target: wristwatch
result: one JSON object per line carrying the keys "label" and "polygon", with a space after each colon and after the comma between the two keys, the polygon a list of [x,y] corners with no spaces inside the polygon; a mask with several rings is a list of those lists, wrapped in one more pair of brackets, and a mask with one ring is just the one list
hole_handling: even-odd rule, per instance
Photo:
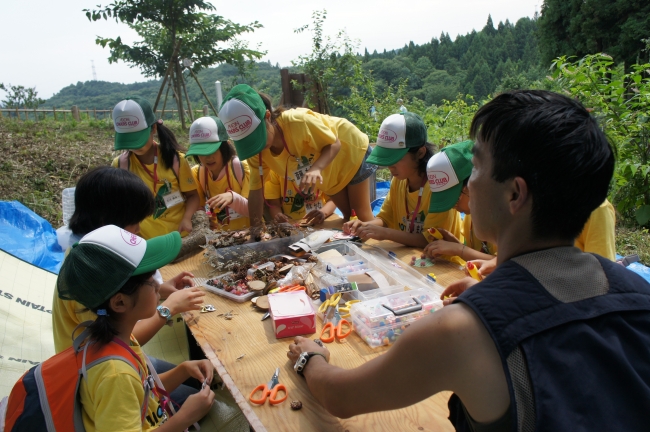
{"label": "wristwatch", "polygon": [[166,325],[171,326],[173,325],[173,321],[171,318],[171,312],[169,308],[165,306],[161,305],[160,305],[158,306],[157,307],[157,311],[160,316],[165,319],[166,319]]}
{"label": "wristwatch", "polygon": [[295,364],[294,365],[294,369],[298,375],[303,376],[303,372],[310,358],[317,355],[323,357],[327,362],[327,358],[323,354],[315,352],[302,352],[299,356]]}

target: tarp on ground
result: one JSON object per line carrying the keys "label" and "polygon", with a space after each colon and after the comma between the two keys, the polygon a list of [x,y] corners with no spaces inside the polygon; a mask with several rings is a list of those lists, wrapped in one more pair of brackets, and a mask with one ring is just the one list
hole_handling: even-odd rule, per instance
{"label": "tarp on ground", "polygon": [[57,241],[56,232],[50,223],[17,201],[0,201],[0,249],[18,258],[50,272],[58,274],[64,255]]}

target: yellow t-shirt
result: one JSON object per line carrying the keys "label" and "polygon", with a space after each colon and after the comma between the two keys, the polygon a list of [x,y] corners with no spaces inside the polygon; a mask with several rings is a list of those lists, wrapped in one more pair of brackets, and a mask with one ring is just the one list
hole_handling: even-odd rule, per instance
{"label": "yellow t-shirt", "polygon": [[482,241],[475,235],[473,231],[471,215],[470,214],[466,214],[463,221],[463,233],[465,241],[465,245],[477,251],[488,254],[493,255],[497,255],[497,246],[491,243]]}
{"label": "yellow t-shirt", "polygon": [[305,217],[306,214],[315,209],[321,209],[329,199],[327,195],[321,192],[318,200],[314,202],[315,196],[311,194],[307,196],[307,203],[305,203],[305,198],[297,192],[298,189],[293,181],[289,180],[287,184],[286,198],[284,191],[284,179],[271,170],[269,180],[265,183],[264,192],[266,200],[276,199],[285,200],[282,203],[282,210],[284,214],[289,216],[292,220],[299,220]]}
{"label": "yellow t-shirt", "polygon": [[[155,429],[163,422],[163,414],[160,402],[151,391],[145,421],[141,422],[141,408],[143,404],[145,394],[141,378],[131,365],[121,360],[108,360],[88,369],[87,380],[81,378],[80,393],[83,421],[85,430],[89,432],[112,431],[130,431],[137,432]],[[148,371],[141,348],[132,335],[131,340],[131,348],[140,358],[139,362],[144,371]]]}
{"label": "yellow t-shirt", "polygon": [[[387,195],[377,217],[383,221],[385,226],[389,228],[409,232],[412,213],[417,205],[419,190],[408,192],[408,180],[398,180],[393,178]],[[433,227],[446,229],[463,242],[462,229],[462,221],[459,213],[454,209],[439,213],[428,213],[431,194],[431,189],[425,184],[421,201],[414,225],[413,233],[422,233],[430,243],[434,239],[426,230]],[[456,263],[462,264],[459,257],[442,256],[443,258]],[[408,202],[409,216],[407,213],[405,201]]]}
{"label": "yellow t-shirt", "polygon": [[610,260],[615,261],[616,250],[615,249],[615,211],[611,203],[606,199],[599,207],[592,212],[581,233],[575,241],[575,246],[585,252],[594,253],[598,254]]}
{"label": "yellow t-shirt", "polygon": [[[158,179],[156,190],[154,214],[141,222],[139,235],[146,239],[164,235],[177,230],[185,212],[185,202],[175,205],[167,209],[162,196],[179,191],[186,192],[197,189],[189,165],[183,153],[179,153],[179,171],[178,180],[172,168],[165,167],[160,156],[156,174]],[[153,193],[153,179],[141,165],[134,153],[129,155],[129,170],[141,178]],[[112,167],[119,167],[119,156],[113,160]],[[144,165],[153,175],[154,164]]]}
{"label": "yellow t-shirt", "polygon": [[[210,197],[218,195],[227,191],[231,188],[235,192],[248,199],[249,189],[250,169],[246,161],[242,161],[243,173],[242,185],[240,185],[232,169],[232,164],[228,162],[227,169],[227,174],[220,179],[216,180],[212,178],[211,174],[205,168],[200,165],[192,167],[192,174],[200,199],[200,207],[204,208],[206,201],[206,191]],[[232,216],[228,224],[222,226],[222,223],[228,215],[226,213],[228,210],[232,214],[232,210],[223,209],[217,214],[212,216],[210,221],[212,229],[233,230],[238,230],[250,226],[250,222],[249,218],[240,215],[236,216]],[[207,172],[207,185],[205,180]]]}
{"label": "yellow t-shirt", "polygon": [[276,121],[282,130],[290,155],[285,148],[280,155],[274,156],[268,148],[261,152],[264,172],[264,180],[259,177],[259,155],[252,157],[248,161],[252,175],[250,185],[250,190],[259,190],[269,179],[269,174],[272,170],[284,179],[286,169],[288,177],[298,184],[302,176],[309,166],[320,157],[323,147],[333,144],[338,138],[342,144],[340,150],[334,159],[322,172],[323,184],[318,186],[320,190],[331,196],[339,192],[347,186],[360,167],[369,144],[368,137],[347,120],[320,114],[304,108],[295,108],[283,112]]}
{"label": "yellow t-shirt", "polygon": [[[95,313],[89,310],[82,304],[72,300],[64,300],[59,298],[58,290],[55,286],[54,291],[52,305],[52,318],[55,352],[59,353],[72,346],[72,332],[81,322],[88,321],[94,321],[97,317]],[[78,330],[75,336],[78,336],[82,330]]]}

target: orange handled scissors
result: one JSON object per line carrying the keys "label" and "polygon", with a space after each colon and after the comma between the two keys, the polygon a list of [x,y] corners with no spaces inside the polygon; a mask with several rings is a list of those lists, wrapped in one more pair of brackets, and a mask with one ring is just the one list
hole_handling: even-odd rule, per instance
{"label": "orange handled scissors", "polygon": [[[351,324],[346,320],[341,318],[337,305],[335,309],[333,319],[326,322],[323,327],[321,331],[320,339],[322,342],[329,343],[333,342],[335,338],[340,340],[344,339],[351,334],[352,328]],[[343,326],[347,326],[347,332],[343,332]]]}
{"label": "orange handled scissors", "polygon": [[[279,374],[280,368],[278,367],[271,379],[268,383],[259,385],[250,393],[249,399],[252,403],[260,405],[264,404],[268,398],[271,405],[275,405],[284,402],[287,398],[288,394],[285,386],[279,383]],[[263,392],[259,398],[254,398],[254,395],[259,391]],[[282,398],[278,399],[278,392],[281,391],[285,394]]]}

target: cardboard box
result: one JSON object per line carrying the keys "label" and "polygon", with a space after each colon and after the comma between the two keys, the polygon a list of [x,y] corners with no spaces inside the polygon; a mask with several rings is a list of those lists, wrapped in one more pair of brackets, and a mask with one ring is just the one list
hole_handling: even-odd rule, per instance
{"label": "cardboard box", "polygon": [[304,291],[297,291],[295,292],[268,294],[270,315],[273,323],[276,338],[283,338],[307,334],[312,334],[316,332],[315,319],[315,312],[310,299]]}

